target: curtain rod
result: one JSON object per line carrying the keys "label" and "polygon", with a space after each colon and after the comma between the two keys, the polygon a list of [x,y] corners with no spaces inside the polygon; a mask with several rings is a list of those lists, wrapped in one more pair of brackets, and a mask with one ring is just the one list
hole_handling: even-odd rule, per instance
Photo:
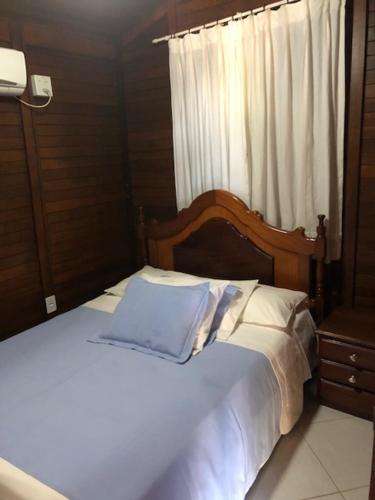
{"label": "curtain rod", "polygon": [[244,12],[240,13],[215,21],[182,31],[159,38],[153,39],[152,44],[158,44],[165,41],[166,42],[173,38],[182,37],[187,34],[201,31],[203,29],[212,27],[216,25],[224,25],[230,21],[234,21],[242,19],[251,15],[255,15],[262,12],[285,5],[297,3],[302,0],[281,0],[264,6]]}

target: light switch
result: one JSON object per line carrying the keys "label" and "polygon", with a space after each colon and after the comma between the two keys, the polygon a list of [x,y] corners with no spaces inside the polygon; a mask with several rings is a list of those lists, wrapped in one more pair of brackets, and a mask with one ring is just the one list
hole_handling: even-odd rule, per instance
{"label": "light switch", "polygon": [[32,75],[31,77],[32,95],[35,97],[44,97],[53,96],[52,84],[51,79],[49,76],[36,75]]}

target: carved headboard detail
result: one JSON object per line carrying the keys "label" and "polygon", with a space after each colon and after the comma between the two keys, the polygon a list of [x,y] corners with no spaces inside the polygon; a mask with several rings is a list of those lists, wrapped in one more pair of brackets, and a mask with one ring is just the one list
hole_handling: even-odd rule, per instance
{"label": "carved headboard detail", "polygon": [[307,292],[310,297],[310,306],[316,309],[317,319],[323,318],[324,304],[324,263],[326,243],[325,235],[324,216],[319,216],[316,239],[307,237],[303,228],[299,228],[293,231],[286,231],[267,225],[260,214],[251,210],[239,199],[230,193],[219,190],[205,192],[195,200],[190,207],[181,211],[174,220],[162,223],[154,221],[146,225],[143,216],[143,210],[140,208],[139,231],[143,263],[166,269],[172,269],[198,275],[230,279],[258,279],[262,283]]}

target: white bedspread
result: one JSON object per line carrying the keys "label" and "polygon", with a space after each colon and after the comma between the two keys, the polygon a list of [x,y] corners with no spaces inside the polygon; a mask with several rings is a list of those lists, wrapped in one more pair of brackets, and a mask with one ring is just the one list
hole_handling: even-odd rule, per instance
{"label": "white bedspread", "polygon": [[281,394],[282,408],[280,423],[280,430],[282,434],[286,434],[290,432],[302,413],[303,409],[303,385],[311,376],[309,364],[305,355],[301,350],[298,341],[292,336],[280,330],[253,325],[245,323],[241,323],[237,329],[229,339],[225,342],[245,348],[261,352],[269,359],[279,384]]}
{"label": "white bedspread", "polygon": [[14,466],[8,462],[0,458],[0,500],[69,500],[65,497]]}

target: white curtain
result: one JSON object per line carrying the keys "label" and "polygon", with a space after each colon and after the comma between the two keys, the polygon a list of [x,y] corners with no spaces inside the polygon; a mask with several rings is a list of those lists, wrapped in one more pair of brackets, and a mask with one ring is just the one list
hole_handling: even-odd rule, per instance
{"label": "white curtain", "polygon": [[169,41],[177,204],[179,209],[186,207],[202,192],[212,189],[227,189],[242,198],[252,209],[260,211],[268,223],[286,229],[304,226],[309,235],[314,236],[318,213],[326,214],[328,221],[329,258],[340,257],[343,169],[343,149],[345,94],[345,0],[302,0],[296,3],[230,23],[225,26],[218,26]]}

